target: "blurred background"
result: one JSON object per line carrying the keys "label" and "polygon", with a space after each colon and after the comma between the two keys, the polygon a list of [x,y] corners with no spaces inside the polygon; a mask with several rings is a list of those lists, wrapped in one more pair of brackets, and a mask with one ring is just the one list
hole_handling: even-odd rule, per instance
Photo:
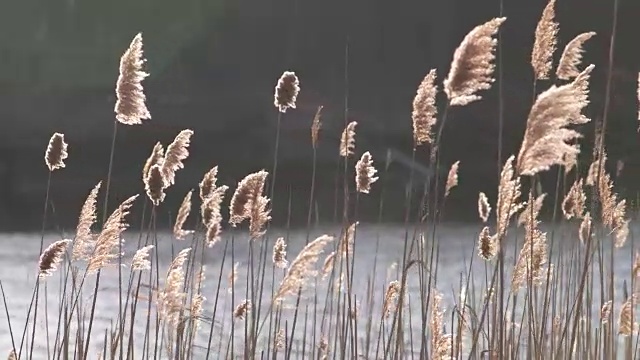
{"label": "blurred background", "polygon": [[[219,182],[232,188],[248,173],[272,167],[277,118],[272,95],[277,80],[284,70],[296,71],[302,85],[297,109],[288,111],[283,119],[273,215],[276,223],[306,224],[311,172],[310,124],[318,106],[324,106],[318,158],[317,198],[313,217],[321,222],[330,221],[342,211],[336,204],[336,174],[339,137],[345,122],[345,101],[348,101],[348,121],[358,121],[356,156],[370,150],[381,176],[371,195],[360,198],[359,219],[376,221],[381,195],[386,203],[382,221],[402,221],[410,168],[401,160],[410,158],[412,149],[411,104],[418,84],[431,68],[437,68],[440,82],[446,76],[453,52],[468,30],[502,13],[507,19],[501,32],[502,77],[481,101],[452,111],[444,131],[442,149],[444,176],[450,164],[460,159],[460,186],[451,193],[444,216],[446,220],[475,221],[477,193],[482,190],[495,202],[499,163],[518,150],[533,97],[533,77],[529,62],[535,27],[547,0],[503,0],[503,10],[498,0],[21,0],[1,0],[0,9],[0,231],[24,230],[40,228],[48,171],[42,158],[52,132],[63,132],[70,148],[66,168],[52,174],[50,227],[74,228],[84,198],[98,181],[106,179],[114,119],[115,89],[119,58],[137,32],[142,32],[149,76],[144,83],[152,119],[141,126],[118,127],[110,209],[129,196],[143,191],[141,168],[157,140],[167,145],[182,128],[194,129],[190,154],[160,210],[162,223],[169,224],[187,190],[195,188],[204,173],[215,164],[219,166]],[[638,47],[640,1],[619,0],[614,56],[607,147],[614,170],[618,159],[625,165],[617,180],[623,194],[632,200],[636,197],[639,172],[636,85],[640,62]],[[585,0],[557,0],[556,11],[560,25],[558,59],[565,44],[580,32],[595,31],[598,35],[587,42],[584,62],[595,64],[589,114],[594,121],[602,118],[613,18],[613,1]],[[503,89],[504,134],[501,161],[498,157],[499,86]],[[582,170],[590,161],[593,124],[584,127]],[[546,191],[554,192],[555,177],[553,170],[542,179]],[[428,152],[421,148],[416,155],[422,165],[428,162]],[[539,92],[553,82],[538,83]]]}

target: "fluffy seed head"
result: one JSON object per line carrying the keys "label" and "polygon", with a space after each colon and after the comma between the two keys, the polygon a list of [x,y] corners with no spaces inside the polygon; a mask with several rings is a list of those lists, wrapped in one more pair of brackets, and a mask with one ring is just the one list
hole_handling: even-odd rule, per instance
{"label": "fluffy seed head", "polygon": [[555,0],[550,0],[544,10],[536,28],[535,37],[531,58],[531,62],[536,80],[544,79],[548,79],[552,67],[553,55],[556,49],[558,28],[558,23],[554,21],[555,13],[554,7],[555,5]]}
{"label": "fluffy seed head", "polygon": [[252,215],[252,211],[254,204],[262,195],[263,190],[268,174],[264,169],[260,171],[247,175],[243,180],[239,182],[238,186],[231,200],[230,211],[230,217],[229,221],[234,227],[246,219],[250,219]]}
{"label": "fluffy seed head", "polygon": [[482,221],[486,223],[487,222],[490,215],[491,209],[491,207],[488,201],[488,199],[485,193],[481,192],[479,193],[478,204],[478,210],[479,216],[482,220]]}
{"label": "fluffy seed head", "polygon": [[185,196],[178,211],[176,219],[173,230],[174,237],[179,240],[183,240],[189,235],[195,232],[192,230],[184,230],[183,228],[184,224],[190,213],[191,207],[192,206],[191,199],[193,191],[194,190],[190,190]]}
{"label": "fluffy seed head", "polygon": [[142,82],[149,74],[141,69],[146,61],[143,57],[143,49],[142,34],[138,33],[134,38],[120,60],[119,75],[116,85],[116,90],[117,100],[115,106],[116,119],[121,123],[127,125],[132,125],[141,124],[143,120],[149,120],[151,116],[145,104],[146,98],[143,89]]}
{"label": "fluffy seed head", "polygon": [[280,112],[285,113],[290,108],[296,109],[296,100],[300,90],[299,81],[295,73],[290,71],[285,71],[279,79],[275,88],[274,101],[274,105],[278,108]]}
{"label": "fluffy seed head", "polygon": [[486,225],[481,231],[479,236],[478,247],[478,253],[481,258],[488,261],[494,258],[497,253],[497,244],[496,237],[490,235],[489,229]]}
{"label": "fluffy seed head", "polygon": [[341,157],[347,157],[354,154],[355,146],[355,129],[357,125],[357,121],[351,121],[343,131],[341,136],[341,140],[339,152]]}
{"label": "fluffy seed head", "polygon": [[218,171],[218,167],[214,166],[204,175],[202,180],[199,185],[200,198],[203,202],[210,197],[212,193],[216,188],[217,177]]}
{"label": "fluffy seed head", "polygon": [[41,279],[51,276],[56,269],[58,264],[62,261],[64,255],[68,245],[72,240],[64,239],[66,240],[60,240],[53,243],[46,248],[41,255],[39,261],[39,269],[38,274]]}
{"label": "fluffy seed head", "polygon": [[459,165],[460,161],[456,161],[451,167],[449,171],[445,188],[445,197],[447,197],[452,189],[456,186],[458,185],[458,173]]}
{"label": "fluffy seed head", "polygon": [[149,259],[149,253],[152,248],[154,248],[154,245],[147,245],[137,250],[133,257],[131,264],[131,269],[136,271],[151,270],[151,263]]}
{"label": "fluffy seed head", "polygon": [[556,74],[559,79],[566,80],[570,80],[579,75],[581,71],[577,68],[582,63],[582,58],[584,51],[583,47],[585,42],[597,34],[594,32],[587,32],[578,35],[565,46],[556,71]]}
{"label": "fluffy seed head", "polygon": [[142,179],[145,183],[150,170],[153,165],[161,165],[164,160],[164,149],[161,143],[157,142],[152,150],[151,154],[146,161],[142,173]]}
{"label": "fluffy seed head", "polygon": [[288,263],[286,259],[286,249],[287,245],[283,237],[279,237],[276,241],[273,248],[273,252],[272,259],[275,266],[279,268],[284,269],[287,267]]}
{"label": "fluffy seed head", "polygon": [[356,177],[355,178],[357,191],[363,193],[369,193],[371,189],[371,185],[379,179],[374,175],[378,172],[373,166],[373,161],[370,152],[365,152],[355,166]]}
{"label": "fluffy seed head", "polygon": [[157,206],[164,201],[165,195],[164,189],[165,190],[167,186],[165,182],[165,178],[162,172],[162,165],[153,165],[150,169],[147,176],[145,180],[145,190],[149,198],[152,202],[154,206]]}
{"label": "fluffy seed head", "polygon": [[237,305],[233,313],[234,318],[238,320],[244,320],[247,314],[251,311],[252,305],[252,304],[251,300],[245,299],[238,305]]}
{"label": "fluffy seed head", "polygon": [[312,145],[314,148],[317,147],[318,140],[319,136],[319,132],[321,128],[322,123],[321,122],[321,114],[323,107],[324,106],[318,106],[315,116],[314,116],[311,128],[311,133]]}
{"label": "fluffy seed head", "polygon": [[55,132],[51,137],[46,150],[45,155],[45,162],[50,171],[66,167],[64,161],[68,156],[67,150],[68,146],[64,139],[64,134],[59,133]]}
{"label": "fluffy seed head", "polygon": [[76,231],[76,236],[74,240],[72,251],[72,260],[86,260],[90,254],[90,250],[93,246],[94,238],[92,234],[91,229],[96,220],[96,205],[98,193],[102,182],[99,182],[92,190],[85,201],[81,210]]}
{"label": "fluffy seed head", "polygon": [[190,144],[190,139],[193,134],[193,130],[188,129],[183,130],[176,136],[174,140],[167,148],[162,166],[162,172],[164,179],[164,181],[167,187],[174,184],[175,180],[175,174],[177,170],[184,168],[183,162],[189,155],[188,148]]}
{"label": "fluffy seed head", "polygon": [[413,123],[414,147],[424,144],[428,144],[432,142],[432,128],[436,121],[437,110],[436,103],[436,96],[438,91],[436,83],[436,70],[432,69],[425,77],[419,86],[415,97],[413,101],[413,106],[412,117]]}

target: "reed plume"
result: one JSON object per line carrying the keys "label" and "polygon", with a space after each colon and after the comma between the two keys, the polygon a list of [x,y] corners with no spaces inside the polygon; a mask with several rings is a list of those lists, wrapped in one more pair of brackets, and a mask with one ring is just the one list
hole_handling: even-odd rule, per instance
{"label": "reed plume", "polygon": [[162,166],[156,164],[151,167],[145,180],[145,190],[147,195],[152,202],[154,206],[159,206],[159,204],[163,202],[165,198],[165,194],[164,190],[167,188],[167,184],[163,175],[162,170]]}
{"label": "reed plume", "polygon": [[577,68],[581,64],[584,51],[583,47],[585,42],[597,34],[594,32],[586,32],[578,35],[567,44],[564,49],[557,68],[556,71],[556,76],[562,80],[570,80],[578,76],[581,71]]}
{"label": "reed plume", "polygon": [[481,220],[485,223],[488,221],[490,215],[491,209],[488,199],[485,193],[480,191],[478,201],[478,213]]}
{"label": "reed plume", "polygon": [[323,107],[324,106],[318,106],[317,110],[312,122],[311,131],[311,136],[313,149],[317,147],[317,145],[319,137],[319,133],[322,125],[321,118],[321,114]]}
{"label": "reed plume", "polygon": [[339,152],[341,157],[347,157],[354,154],[355,146],[355,129],[357,125],[357,121],[351,121],[343,131],[341,136],[341,140]]}
{"label": "reed plume", "polygon": [[183,301],[186,295],[184,291],[184,283],[185,275],[183,267],[192,248],[186,248],[179,252],[170,265],[167,274],[163,290],[159,293],[158,302],[159,310],[158,312],[162,318],[166,319],[168,323],[174,327],[179,324]]}
{"label": "reed plume", "polygon": [[608,323],[611,317],[611,313],[612,301],[610,300],[603,304],[601,308],[600,315],[601,323],[604,324]]}
{"label": "reed plume", "polygon": [[57,241],[48,246],[42,253],[39,260],[38,269],[39,267],[38,275],[41,280],[53,274],[57,268],[58,264],[62,261],[68,245],[72,241],[70,240],[66,239]]}
{"label": "reed plume", "polygon": [[314,268],[319,256],[322,254],[326,245],[334,240],[333,236],[323,235],[308,243],[291,263],[287,272],[274,296],[274,301],[281,301],[288,295],[294,295],[307,283],[309,278],[316,276],[317,272]]}
{"label": "reed plume", "polygon": [[518,202],[521,195],[521,185],[520,178],[515,176],[515,171],[513,165],[514,157],[513,155],[507,159],[501,173],[498,191],[498,199],[496,207],[496,222],[497,224],[496,239],[498,246],[506,234],[507,228],[510,220],[516,213],[520,211],[524,204]]}
{"label": "reed plume", "polygon": [[101,232],[98,236],[93,252],[88,262],[87,269],[88,273],[94,273],[108,265],[114,259],[123,255],[117,252],[120,244],[123,240],[121,237],[122,233],[128,228],[128,224],[126,218],[134,201],[139,195],[134,195],[123,202],[108,218],[104,224]]}
{"label": "reed plume", "polygon": [[290,108],[296,109],[296,100],[300,90],[299,81],[295,73],[290,71],[285,71],[279,79],[275,88],[274,101],[274,105],[278,108],[281,113],[285,113]]}
{"label": "reed plume", "polygon": [[573,184],[566,196],[562,204],[562,210],[565,217],[568,221],[572,218],[581,219],[584,215],[585,212],[586,196],[583,185],[583,179],[577,179]]}
{"label": "reed plume", "polygon": [[444,310],[441,306],[442,300],[442,295],[437,291],[433,290],[433,301],[431,309],[430,327],[431,333],[431,359],[440,360],[451,359],[452,340],[452,334],[443,334],[444,320]]}
{"label": "reed plume", "polygon": [[397,279],[389,283],[386,289],[383,303],[383,307],[382,311],[383,317],[388,318],[392,312],[396,311],[398,304],[396,304],[399,297],[401,289],[400,283]]}
{"label": "reed plume", "polygon": [[472,29],[465,37],[454,53],[450,71],[443,84],[450,106],[462,106],[481,99],[481,95],[476,94],[480,91],[489,89],[494,81],[493,75],[495,67],[493,63],[495,56],[494,52],[498,41],[494,38],[500,26],[507,18],[502,17],[493,19]]}
{"label": "reed plume", "polygon": [[456,186],[458,185],[458,173],[459,165],[460,161],[456,161],[450,168],[448,175],[446,184],[445,189],[445,197],[447,197],[452,189]]}
{"label": "reed plume", "polygon": [[174,237],[179,240],[183,240],[189,235],[194,233],[194,230],[184,230],[183,228],[184,224],[190,213],[191,207],[192,206],[191,199],[193,191],[194,190],[190,190],[185,196],[178,211],[176,219],[173,230]]}
{"label": "reed plume", "polygon": [[235,309],[234,308],[233,317],[237,320],[244,320],[247,314],[251,312],[252,304],[251,300],[245,299],[241,302],[241,303],[237,305]]}
{"label": "reed plume", "polygon": [[67,150],[68,146],[64,139],[64,134],[59,133],[55,132],[51,137],[45,152],[45,162],[49,170],[52,171],[66,167],[64,161],[68,156]]}
{"label": "reed plume", "polygon": [[208,246],[211,247],[220,240],[222,216],[221,213],[221,204],[228,189],[228,186],[224,185],[216,188],[201,206],[201,213],[203,224],[207,227],[207,231],[205,241]]}
{"label": "reed plume", "polygon": [[355,175],[356,189],[357,191],[363,193],[369,193],[371,189],[371,185],[379,179],[374,175],[378,172],[373,166],[373,162],[371,154],[367,150],[362,156],[355,166],[355,170],[356,176]]}
{"label": "reed plume", "polygon": [[261,196],[262,197],[263,190],[268,172],[263,170],[247,175],[244,179],[240,181],[231,200],[230,209],[230,216],[229,223],[236,226],[246,219],[251,219],[252,215],[252,209],[259,204],[255,204]]}
{"label": "reed plume", "polygon": [[216,188],[217,177],[218,173],[218,166],[214,166],[204,175],[202,180],[199,184],[199,193],[200,199],[204,202],[210,197]]}
{"label": "reed plume", "polygon": [[436,70],[432,69],[424,78],[418,88],[413,101],[413,108],[412,115],[413,125],[414,147],[424,144],[429,144],[433,141],[432,136],[432,127],[436,124],[437,118],[436,96],[438,91],[436,83]]}
{"label": "reed plume", "polygon": [[272,258],[273,264],[277,267],[281,269],[285,269],[288,265],[288,261],[286,259],[286,249],[287,245],[283,237],[279,237],[276,241],[273,248],[273,253]]}
{"label": "reed plume", "polygon": [[164,179],[164,181],[167,187],[174,184],[175,180],[175,174],[177,170],[184,168],[183,162],[189,155],[188,148],[190,144],[190,139],[193,134],[193,130],[188,129],[183,130],[176,136],[174,140],[167,148],[164,159],[162,163],[162,172]]}
{"label": "reed plume", "polygon": [[16,350],[11,350],[8,356],[7,360],[17,360],[17,355],[15,351]]}
{"label": "reed plume", "polygon": [[72,254],[72,260],[87,260],[90,254],[90,250],[94,244],[94,238],[91,229],[96,220],[96,205],[98,193],[102,182],[98,182],[88,195],[82,207],[79,218],[76,230],[76,235],[73,243]]}
{"label": "reed plume", "polygon": [[550,0],[544,9],[541,17],[536,27],[534,44],[532,49],[531,62],[536,80],[548,79],[552,67],[553,55],[556,49],[558,28],[558,23],[554,21],[555,15],[555,0]]}
{"label": "reed plume", "polygon": [[150,250],[154,248],[154,245],[147,245],[137,250],[132,259],[131,266],[132,271],[142,271],[151,269],[151,263],[149,259],[149,254]]}
{"label": "reed plume", "polygon": [[334,267],[337,253],[338,252],[334,251],[327,255],[324,261],[321,273],[322,273],[322,278],[323,280],[327,278],[331,273]]}
{"label": "reed plume", "polygon": [[158,141],[153,148],[151,153],[144,165],[142,173],[142,177],[143,183],[146,183],[146,180],[149,174],[150,170],[152,166],[157,165],[161,166],[164,159],[164,150],[163,145]]}
{"label": "reed plume", "polygon": [[635,316],[634,312],[638,302],[637,295],[633,293],[622,305],[620,311],[618,322],[618,334],[625,336],[631,336],[637,329],[637,324],[635,321]]}
{"label": "reed plume", "polygon": [[582,109],[588,105],[588,90],[590,74],[594,67],[590,65],[571,83],[557,87],[553,86],[539,95],[528,116],[527,126],[517,161],[517,167],[519,174],[532,176],[542,171],[547,171],[552,165],[566,165],[566,158],[575,157],[579,152],[579,146],[573,142],[580,138],[581,134],[574,130],[568,128],[568,126],[587,123],[589,119],[582,114]]}
{"label": "reed plume", "polygon": [[497,254],[497,236],[491,236],[488,226],[484,226],[479,235],[478,244],[478,253],[481,258],[488,261],[493,259]]}
{"label": "reed plume", "polygon": [[270,214],[271,210],[267,208],[270,200],[264,196],[258,196],[253,202],[251,210],[249,232],[252,239],[256,239],[264,235],[266,230],[265,229],[266,223],[271,220]]}
{"label": "reed plume", "polygon": [[116,90],[117,100],[115,106],[116,119],[121,123],[127,125],[132,125],[141,124],[143,120],[151,119],[151,116],[145,104],[146,98],[143,89],[142,82],[149,74],[143,71],[142,67],[146,61],[143,57],[143,49],[142,34],[138,33],[133,39],[129,46],[120,59],[119,74],[116,85]]}

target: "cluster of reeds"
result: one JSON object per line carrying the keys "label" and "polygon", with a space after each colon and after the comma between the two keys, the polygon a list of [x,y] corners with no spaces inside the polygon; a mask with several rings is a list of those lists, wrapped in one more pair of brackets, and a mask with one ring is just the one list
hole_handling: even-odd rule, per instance
{"label": "cluster of reeds", "polygon": [[[4,299],[12,342],[8,359],[95,359],[259,359],[460,359],[593,359],[636,358],[640,342],[636,316],[640,257],[625,245],[630,232],[626,201],[616,192],[614,177],[606,171],[605,139],[598,137],[589,169],[580,166],[581,125],[588,123],[589,81],[595,65],[582,66],[583,44],[596,33],[582,33],[567,43],[551,80],[559,32],[554,13],[555,0],[550,0],[535,31],[532,57],[534,98],[519,152],[502,161],[496,200],[480,192],[477,211],[484,226],[479,232],[477,247],[469,245],[469,262],[457,285],[438,283],[440,247],[440,221],[448,197],[465,178],[457,173],[464,163],[452,162],[445,180],[436,176],[422,194],[408,193],[402,258],[381,277],[378,262],[379,239],[375,239],[376,255],[366,279],[356,278],[355,271],[372,263],[356,263],[358,243],[374,241],[359,235],[358,205],[361,196],[384,191],[385,170],[379,183],[372,153],[356,146],[356,122],[346,122],[336,154],[343,161],[344,205],[340,234],[312,237],[311,217],[316,175],[315,149],[320,145],[321,106],[311,124],[310,144],[314,151],[306,242],[293,256],[287,254],[289,238],[269,228],[277,164],[280,121],[288,109],[294,109],[301,84],[294,72],[285,71],[275,87],[274,104],[278,111],[278,128],[272,173],[259,170],[241,179],[227,203],[225,196],[229,186],[217,184],[218,166],[204,174],[195,200],[189,190],[177,211],[171,239],[161,238],[155,224],[164,200],[188,157],[193,130],[185,129],[166,148],[157,142],[141,171],[146,197],[134,194],[108,212],[109,185],[114,154],[112,147],[100,226],[96,228],[101,181],[90,192],[80,211],[75,237],[56,241],[45,248],[43,234],[36,282],[23,329],[12,322]],[[459,106],[472,106],[495,81],[497,33],[507,18],[499,17],[473,28],[455,51],[449,72],[442,85],[447,98],[440,120],[436,98],[439,91],[436,69],[430,70],[420,84],[412,105],[414,152],[430,149],[430,167],[442,167],[439,149],[446,120]],[[152,117],[145,105],[142,36],[138,34],[122,57],[116,91],[114,139],[121,125],[138,125]],[[105,291],[99,286],[102,272],[118,273],[118,313],[100,315],[111,319],[109,326],[96,321],[96,302]],[[548,230],[539,219],[547,198],[538,176],[554,167],[559,169],[555,193],[565,190],[566,196],[553,202],[553,222]],[[55,133],[44,155],[50,172],[64,168],[68,150],[63,135]],[[123,252],[124,233],[131,227],[131,207],[143,207],[135,254]],[[59,274],[60,294],[52,312],[46,284]],[[198,225],[186,230],[194,200],[199,202]],[[614,260],[629,255],[628,273],[614,272]],[[171,248],[171,262],[163,263],[161,249]],[[246,257],[238,258],[238,242],[249,248]],[[218,258],[219,268],[206,269],[207,259]],[[39,300],[44,288],[44,333]],[[419,199],[419,212],[411,211],[414,195]],[[380,197],[378,222],[382,220],[384,195]],[[606,107],[599,134],[606,132]],[[224,222],[224,205],[228,203],[228,220]],[[238,229],[247,222],[248,232]],[[513,258],[505,252],[513,247]],[[55,324],[49,326],[50,311]],[[616,287],[623,277],[624,288]]]}

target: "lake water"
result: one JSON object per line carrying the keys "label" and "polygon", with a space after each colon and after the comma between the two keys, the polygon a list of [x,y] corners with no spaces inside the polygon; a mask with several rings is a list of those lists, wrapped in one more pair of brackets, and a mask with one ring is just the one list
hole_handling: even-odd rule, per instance
{"label": "lake water", "polygon": [[[359,299],[366,299],[367,281],[374,283],[374,303],[370,310],[364,300],[358,310],[363,314],[373,313],[374,324],[379,319],[383,294],[389,281],[398,279],[398,264],[402,259],[405,230],[403,226],[359,225],[355,243],[354,292]],[[470,260],[473,256],[472,272],[474,279],[469,292],[481,297],[487,287],[485,278],[489,277],[493,268],[476,256],[477,236],[481,225],[446,224],[438,229],[439,265],[436,288],[443,294],[443,304],[448,311],[444,316],[446,329],[450,330],[451,309],[460,291],[459,283],[468,277]],[[0,278],[6,294],[13,330],[19,340],[36,277],[40,234],[0,234]],[[91,349],[93,359],[103,346],[105,330],[109,329],[118,312],[118,268],[110,268],[102,272]],[[206,299],[204,316],[210,319],[213,305],[225,240],[206,250],[206,285],[203,292]],[[556,267],[556,274],[567,275],[557,255],[566,262],[571,260],[569,255],[581,246],[576,236],[577,226],[573,225],[556,229],[552,260]],[[634,251],[632,247],[633,240],[631,235],[626,246],[615,251],[615,269],[616,309],[620,308],[624,282],[629,282]],[[244,297],[248,252],[246,234],[235,233],[235,260],[239,263],[236,287],[236,305]],[[164,275],[173,254],[190,245],[190,241],[172,240],[170,234],[162,232],[159,236],[160,272]],[[307,231],[271,229],[269,233],[272,240],[281,235],[288,237],[287,257],[290,262],[302,247],[307,236]],[[49,299],[49,326],[53,342],[57,320],[59,278],[57,274],[47,280]],[[226,310],[217,313],[230,313],[233,306],[228,290],[227,274],[231,271],[233,264],[228,256],[224,265],[219,306]],[[0,358],[12,348],[4,310],[0,318]],[[44,316],[39,316],[38,333],[35,346],[38,358],[47,358]],[[205,358],[209,321],[202,324],[201,335],[194,345],[194,359]],[[138,233],[128,231],[125,235],[125,263],[129,262],[137,247]],[[507,263],[513,263],[515,244],[522,244],[521,235],[512,230],[506,243]],[[410,275],[408,281],[409,302],[419,300],[417,274]],[[325,227],[311,230],[311,239],[323,234],[339,234],[339,227]],[[216,318],[216,330],[228,334],[230,316]],[[294,350],[299,348],[304,334],[311,334],[300,323],[294,337]],[[314,288],[308,288],[303,291],[303,302],[312,313]],[[317,281],[318,304],[324,305],[326,281]],[[145,317],[141,311],[135,332],[144,335]],[[45,246],[61,238],[61,234],[46,234]],[[599,313],[600,297],[596,294],[591,310]],[[415,333],[420,331],[419,315],[410,325]],[[265,289],[271,289],[271,271],[267,271]],[[325,256],[334,248],[333,243],[317,262],[321,267]],[[293,309],[286,309],[284,318],[292,319]],[[242,343],[242,331],[237,331],[237,347]],[[263,317],[270,302],[268,298],[263,303]],[[95,276],[87,278],[89,288],[93,287]],[[276,287],[282,277],[281,271],[275,278]],[[217,350],[209,358],[222,358]],[[148,304],[142,300],[138,306],[145,309]],[[123,269],[123,276],[128,279],[129,269]],[[44,314],[43,298],[41,299],[40,314]],[[307,336],[305,345],[310,347],[311,337]],[[213,346],[216,350],[219,345],[215,338]],[[86,299],[90,298],[91,291],[86,291]],[[364,330],[365,320],[358,323]],[[637,228],[634,224],[631,228],[632,235]],[[88,310],[90,304],[86,303],[84,308]],[[610,248],[606,239],[605,248]],[[374,275],[374,263],[377,269]]]}

